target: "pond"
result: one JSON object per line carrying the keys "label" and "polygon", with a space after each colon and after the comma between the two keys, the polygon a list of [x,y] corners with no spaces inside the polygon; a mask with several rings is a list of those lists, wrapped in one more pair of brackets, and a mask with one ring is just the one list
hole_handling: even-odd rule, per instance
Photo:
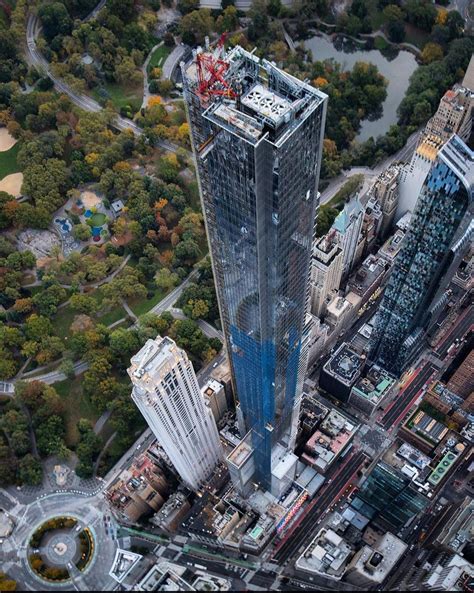
{"label": "pond", "polygon": [[313,61],[323,61],[331,58],[340,63],[345,70],[350,70],[357,61],[369,62],[377,66],[378,70],[388,80],[387,96],[383,104],[383,113],[379,119],[373,121],[367,120],[362,121],[360,130],[356,140],[363,142],[372,136],[375,138],[386,133],[391,125],[397,122],[397,108],[403,99],[409,83],[409,78],[418,66],[414,55],[407,51],[403,50],[396,53],[393,59],[386,57],[378,50],[358,50],[353,42],[337,37],[333,44],[327,37],[316,36],[304,42],[305,48],[311,50]]}

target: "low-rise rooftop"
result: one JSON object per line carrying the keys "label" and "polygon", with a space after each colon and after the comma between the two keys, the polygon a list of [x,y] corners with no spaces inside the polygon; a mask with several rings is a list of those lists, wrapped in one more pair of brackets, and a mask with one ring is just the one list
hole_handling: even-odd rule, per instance
{"label": "low-rise rooftop", "polygon": [[315,538],[298,559],[296,563],[297,568],[306,572],[316,574],[320,574],[335,580],[340,580],[344,574],[345,568],[354,551],[348,543],[332,529],[328,529],[324,527],[318,533]]}

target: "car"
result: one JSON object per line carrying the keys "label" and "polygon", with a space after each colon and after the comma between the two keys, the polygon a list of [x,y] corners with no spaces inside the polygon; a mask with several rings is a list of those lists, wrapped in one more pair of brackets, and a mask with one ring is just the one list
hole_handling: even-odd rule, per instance
{"label": "car", "polygon": [[214,363],[212,368],[216,368],[218,366],[218,362],[216,362]]}

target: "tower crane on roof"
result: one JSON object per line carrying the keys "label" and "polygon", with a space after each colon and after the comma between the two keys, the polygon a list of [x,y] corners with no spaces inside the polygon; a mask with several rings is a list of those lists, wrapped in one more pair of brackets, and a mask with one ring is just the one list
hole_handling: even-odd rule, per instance
{"label": "tower crane on roof", "polygon": [[196,57],[196,61],[198,80],[198,94],[203,102],[208,101],[211,96],[222,96],[231,98],[235,98],[237,94],[232,88],[229,82],[224,77],[229,67],[229,63],[225,59],[225,53],[224,46],[226,35],[224,32],[219,39],[215,52],[199,52]]}

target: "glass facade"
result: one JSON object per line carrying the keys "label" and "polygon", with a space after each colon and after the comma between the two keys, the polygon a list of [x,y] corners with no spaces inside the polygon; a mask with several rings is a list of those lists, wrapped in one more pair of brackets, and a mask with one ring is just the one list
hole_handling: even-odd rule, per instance
{"label": "glass facade", "polygon": [[452,260],[453,254],[451,248],[460,226],[467,219],[466,214],[472,203],[472,180],[474,173],[474,153],[455,135],[441,150],[429,173],[420,193],[404,243],[397,257],[379,309],[370,348],[369,358],[384,368],[396,372],[401,372],[410,360],[410,356],[419,344],[428,320],[428,311]]}
{"label": "glass facade", "polygon": [[425,496],[417,492],[416,488],[411,484],[411,480],[387,464],[380,462],[375,467],[362,486],[352,504],[354,508],[367,517],[374,518],[378,516],[398,530],[403,526],[413,517],[422,511],[427,505],[429,501]]}
{"label": "glass facade", "polygon": [[183,67],[184,89],[221,315],[237,398],[240,405],[246,432],[251,432],[255,459],[255,480],[267,488],[271,483],[271,448],[279,441],[291,447],[291,430],[296,398],[304,325],[309,293],[309,270],[313,233],[318,197],[317,191],[325,116],[326,96],[308,85],[284,73],[271,64],[237,47],[224,56],[229,66],[226,75],[229,82],[238,81],[238,97],[232,100],[216,97],[204,102],[197,92],[197,83],[193,64]]}

